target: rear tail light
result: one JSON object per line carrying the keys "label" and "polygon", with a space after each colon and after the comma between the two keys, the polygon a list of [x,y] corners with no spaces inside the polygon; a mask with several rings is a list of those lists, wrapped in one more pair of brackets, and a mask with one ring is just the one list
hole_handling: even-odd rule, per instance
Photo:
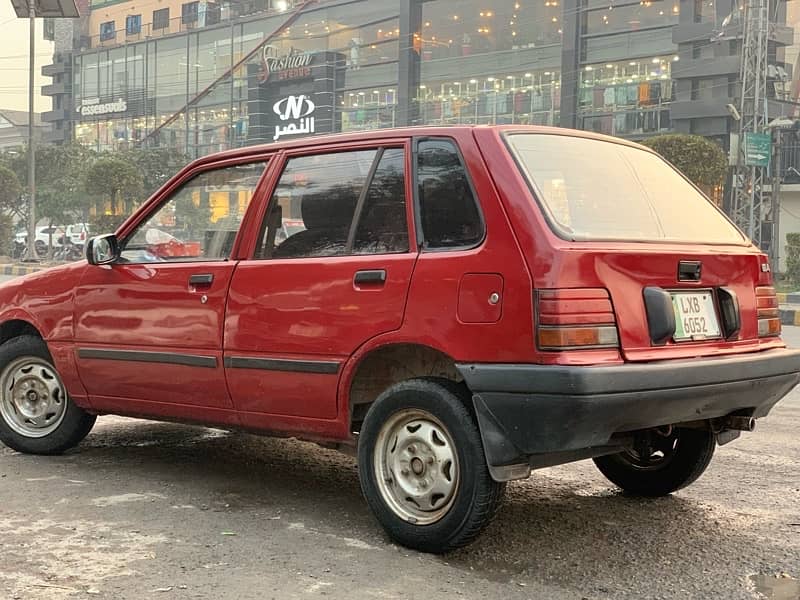
{"label": "rear tail light", "polygon": [[581,349],[619,348],[619,341],[615,316],[609,295],[606,289],[551,289],[537,291],[537,314],[538,318],[537,341],[540,350],[555,351]]}
{"label": "rear tail light", "polygon": [[86,233],[85,231],[81,231],[79,238],[81,241],[85,241],[86,237]]}
{"label": "rear tail light", "polygon": [[778,306],[778,299],[774,287],[768,286],[761,286],[756,288],[756,302],[758,322],[758,333],[760,337],[777,336],[781,334],[781,324]]}

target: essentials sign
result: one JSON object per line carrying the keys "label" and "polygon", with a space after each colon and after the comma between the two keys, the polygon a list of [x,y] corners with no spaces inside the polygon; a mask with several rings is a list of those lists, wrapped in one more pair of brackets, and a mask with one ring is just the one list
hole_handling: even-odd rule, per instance
{"label": "essentials sign", "polygon": [[276,141],[282,137],[287,136],[315,133],[315,117],[313,116],[316,109],[314,102],[308,96],[304,95],[295,96],[291,95],[276,102],[273,106],[273,111],[279,118],[283,122],[287,122],[284,126],[276,125],[273,141]]}
{"label": "essentials sign", "polygon": [[85,101],[77,110],[82,116],[92,116],[126,112],[128,109],[127,101],[120,99],[114,102],[104,103],[100,103],[98,99]]}

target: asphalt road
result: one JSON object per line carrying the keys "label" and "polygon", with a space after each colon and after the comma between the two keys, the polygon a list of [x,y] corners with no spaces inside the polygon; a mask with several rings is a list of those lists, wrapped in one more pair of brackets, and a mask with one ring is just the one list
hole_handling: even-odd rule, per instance
{"label": "asphalt road", "polygon": [[[30,457],[0,448],[0,600],[95,598],[110,599],[284,599],[324,597],[336,599],[449,598],[527,599],[760,598],[795,600],[800,597],[800,391],[794,390],[753,433],[719,449],[711,467],[695,485],[668,498],[644,500],[622,496],[587,462],[538,471],[529,480],[512,484],[499,517],[473,546],[445,557],[423,555],[391,544],[370,516],[360,494],[354,460],[336,453],[291,440],[273,440],[209,429],[108,417],[103,417],[82,446],[62,457]],[[789,343],[800,347],[800,328],[787,328]]]}

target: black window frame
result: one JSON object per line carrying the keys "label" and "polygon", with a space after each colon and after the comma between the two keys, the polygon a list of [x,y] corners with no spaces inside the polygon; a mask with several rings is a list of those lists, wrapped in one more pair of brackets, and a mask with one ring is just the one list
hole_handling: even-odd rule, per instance
{"label": "black window frame", "polygon": [[[142,14],[136,14],[134,15],[126,15],[126,35],[136,35],[141,33],[142,23]],[[131,23],[135,23],[135,27],[131,27]]]}
{"label": "black window frame", "polygon": [[[378,143],[374,145],[367,144],[353,147],[315,149],[310,152],[293,152],[284,154],[278,167],[279,171],[269,192],[266,208],[261,220],[252,259],[258,261],[289,260],[316,260],[323,258],[363,257],[407,254],[417,251],[412,244],[413,237],[407,213],[409,199],[415,203],[415,191],[411,190],[412,196],[409,196],[409,183],[414,186],[413,180],[414,166],[412,161],[411,173],[408,169],[408,157],[407,144],[402,142]],[[375,151],[374,156],[358,198],[348,232],[345,253],[326,256],[304,256],[275,258],[271,255],[265,255],[263,244],[268,231],[270,215],[277,201],[275,192],[291,160],[311,156],[341,154],[362,151]],[[408,237],[408,248],[403,251],[383,253],[354,253],[353,248],[368,194],[385,152],[390,149],[401,149],[406,159],[404,173],[404,204],[406,208],[405,224]]]}
{"label": "black window frame", "polygon": [[[112,40],[116,38],[115,20],[100,23],[99,33],[99,37],[100,41],[105,41]],[[108,26],[110,26],[110,31],[108,27]]]}
{"label": "black window frame", "polygon": [[[451,252],[470,250],[480,247],[486,241],[487,233],[487,227],[481,203],[459,144],[455,138],[448,136],[417,136],[412,139],[412,187],[415,231],[417,248],[420,253]],[[422,224],[422,216],[421,201],[419,191],[419,166],[418,162],[419,150],[419,144],[426,141],[445,141],[451,143],[455,149],[460,165],[464,172],[478,215],[482,234],[479,240],[472,244],[457,246],[429,247],[425,238],[425,234]]]}
{"label": "black window frame", "polygon": [[[170,17],[170,10],[169,6],[164,8],[153,10],[152,19],[152,30],[158,30],[169,29]],[[166,18],[162,19],[163,14]]]}
{"label": "black window frame", "polygon": [[137,265],[142,264],[151,265],[188,264],[206,262],[220,263],[237,260],[240,252],[243,238],[243,233],[248,227],[249,214],[258,203],[264,187],[268,183],[272,161],[276,160],[276,154],[269,153],[225,160],[197,167],[187,172],[179,179],[171,181],[162,189],[157,202],[149,205],[143,214],[119,236],[118,241],[120,256],[142,225],[176,198],[176,194],[197,178],[214,171],[219,171],[234,167],[252,165],[263,163],[263,169],[255,186],[249,203],[245,210],[230,249],[228,257],[222,258],[211,258],[205,257],[195,260],[169,260],[154,262],[133,262],[118,258],[116,264]]}
{"label": "black window frame", "polygon": [[195,0],[181,4],[181,24],[186,25],[198,23],[199,19],[199,0]]}

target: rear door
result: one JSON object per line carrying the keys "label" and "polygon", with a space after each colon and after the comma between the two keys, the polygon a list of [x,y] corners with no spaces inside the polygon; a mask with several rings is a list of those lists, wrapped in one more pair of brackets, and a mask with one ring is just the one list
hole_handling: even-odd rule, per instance
{"label": "rear door", "polygon": [[[232,277],[226,315],[224,357],[227,381],[234,406],[242,413],[333,419],[337,414],[337,383],[342,363],[370,338],[401,327],[406,299],[417,253],[412,241],[408,144],[405,140],[356,146],[336,147],[287,154],[264,218],[252,259],[241,262]],[[290,229],[283,226],[288,221],[303,224]],[[288,237],[278,236],[281,228]]]}

